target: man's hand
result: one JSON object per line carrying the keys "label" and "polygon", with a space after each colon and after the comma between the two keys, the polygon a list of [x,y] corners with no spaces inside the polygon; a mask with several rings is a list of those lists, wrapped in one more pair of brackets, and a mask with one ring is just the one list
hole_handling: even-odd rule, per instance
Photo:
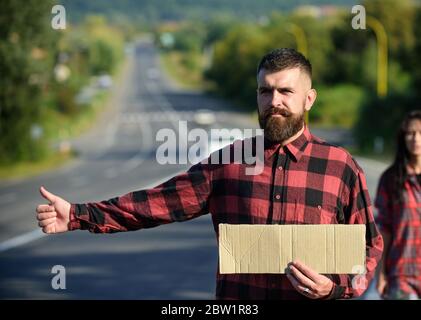
{"label": "man's hand", "polygon": [[43,187],[41,187],[40,190],[41,195],[47,200],[49,201],[49,204],[44,204],[38,205],[36,209],[37,215],[38,224],[42,229],[43,233],[51,234],[69,231],[68,224],[70,220],[69,216],[70,214],[70,203],[59,197],[49,192]]}
{"label": "man's hand", "polygon": [[293,261],[289,266],[289,271],[286,275],[296,290],[305,296],[312,299],[321,299],[327,297],[331,292],[333,288],[333,284],[332,280],[325,276],[317,273],[317,272],[306,266],[300,261]]}

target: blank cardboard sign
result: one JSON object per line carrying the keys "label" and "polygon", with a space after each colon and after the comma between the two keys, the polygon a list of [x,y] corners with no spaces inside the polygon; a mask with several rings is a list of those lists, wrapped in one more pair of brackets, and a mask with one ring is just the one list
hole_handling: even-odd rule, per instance
{"label": "blank cardboard sign", "polygon": [[219,224],[219,261],[221,274],[234,273],[284,273],[289,263],[296,259],[298,259],[319,273],[330,274],[353,274],[362,273],[365,268],[365,225],[244,225]]}

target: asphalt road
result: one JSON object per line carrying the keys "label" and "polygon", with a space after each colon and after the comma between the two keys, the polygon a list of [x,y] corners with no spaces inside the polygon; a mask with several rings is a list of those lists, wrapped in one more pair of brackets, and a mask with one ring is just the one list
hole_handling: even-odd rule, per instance
{"label": "asphalt road", "polygon": [[[155,49],[150,41],[140,41],[130,56],[121,80],[114,88],[109,108],[90,132],[70,142],[79,154],[77,159],[57,170],[29,179],[5,182],[0,182],[0,299],[213,299],[217,264],[217,248],[210,215],[182,223],[176,223],[146,230],[108,235],[96,235],[81,231],[57,235],[44,236],[38,229],[34,211],[37,204],[44,203],[38,192],[40,184],[71,202],[99,201],[132,191],[153,186],[186,169],[188,164],[161,165],[157,163],[156,151],[160,144],[156,139],[157,132],[164,128],[174,129],[177,133],[179,120],[186,120],[189,128],[201,127],[208,130],[209,126],[202,126],[193,120],[198,109],[209,109],[216,117],[212,128],[257,128],[255,121],[242,113],[232,111],[232,107],[225,102],[198,92],[182,90],[173,85],[161,71]],[[366,172],[370,192],[373,197],[378,178],[386,164],[363,159],[357,159]],[[66,289],[53,289],[51,283],[54,276],[51,269],[57,265],[65,266],[66,273]],[[328,132],[313,130],[329,141],[343,139],[343,132]],[[377,298],[372,291],[368,298]],[[184,147],[178,152],[187,152]]]}

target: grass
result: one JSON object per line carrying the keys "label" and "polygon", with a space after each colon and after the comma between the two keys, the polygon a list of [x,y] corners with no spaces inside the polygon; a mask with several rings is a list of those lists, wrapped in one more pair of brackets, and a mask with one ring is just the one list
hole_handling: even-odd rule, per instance
{"label": "grass", "polygon": [[[51,141],[52,145],[61,141],[76,137],[90,129],[95,122],[100,113],[103,112],[112,91],[100,91],[93,99],[90,105],[86,106],[80,112],[73,116],[66,116],[55,110],[51,109],[46,110],[44,117],[46,120],[44,124],[44,133],[48,141]],[[28,178],[57,168],[66,164],[77,156],[73,151],[66,152],[62,152],[51,149],[49,155],[40,161],[34,162],[29,161],[10,164],[0,166],[0,180],[8,180]],[[114,85],[118,85],[123,75],[123,70],[127,65],[123,62],[114,77]]]}
{"label": "grass", "polygon": [[0,167],[0,180],[8,180],[26,178],[32,177],[44,172],[61,166],[66,163],[70,160],[75,158],[75,154],[71,152],[66,153],[54,153],[49,157],[41,161],[37,162],[22,162]]}
{"label": "grass", "polygon": [[[66,116],[54,110],[47,111],[45,116],[46,120],[44,127],[46,138],[53,145],[79,135],[88,130],[98,115],[103,109],[109,95],[108,92],[100,92],[93,100],[91,105],[84,108],[86,109],[73,116]],[[75,158],[76,154],[71,151],[65,152],[58,150],[53,146],[48,152],[46,157],[38,161],[26,161],[10,164],[0,166],[0,180],[8,180],[28,178],[62,166],[66,164],[71,160]]]}
{"label": "grass", "polygon": [[[109,95],[108,92],[102,92],[93,99],[91,106],[86,106],[84,110],[72,117],[66,116],[54,110],[47,111],[45,116],[47,120],[44,126],[45,134],[48,141],[52,141],[52,144],[77,136],[89,129],[104,106]],[[0,180],[8,180],[28,178],[62,166],[66,164],[77,156],[72,151],[66,152],[61,152],[52,148],[46,157],[38,161],[27,161],[0,166]]]}
{"label": "grass", "polygon": [[73,116],[66,116],[52,109],[46,111],[47,115],[46,116],[47,120],[44,126],[47,139],[51,141],[67,139],[77,136],[85,132],[91,127],[99,113],[103,110],[109,95],[109,92],[99,92],[93,99],[92,103],[88,106],[84,106],[80,112]]}
{"label": "grass", "polygon": [[182,88],[187,89],[205,89],[207,85],[208,85],[203,76],[204,62],[203,56],[199,53],[183,53],[175,51],[169,51],[167,52],[161,52],[160,57],[161,64],[166,72],[174,82]]}
{"label": "grass", "polygon": [[325,128],[338,126],[350,129],[353,127],[358,119],[358,114],[365,97],[364,98],[365,93],[363,88],[350,84],[341,84],[327,87],[321,86],[317,88],[318,96],[316,101],[310,113],[310,121],[313,123]]}

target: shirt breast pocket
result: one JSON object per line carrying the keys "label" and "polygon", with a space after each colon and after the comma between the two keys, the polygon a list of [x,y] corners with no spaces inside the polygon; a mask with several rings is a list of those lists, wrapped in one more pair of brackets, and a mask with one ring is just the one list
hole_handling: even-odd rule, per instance
{"label": "shirt breast pocket", "polygon": [[303,222],[306,224],[336,224],[340,223],[338,220],[338,211],[337,207],[332,205],[327,204],[323,204],[316,207],[310,206],[306,206],[304,209]]}

